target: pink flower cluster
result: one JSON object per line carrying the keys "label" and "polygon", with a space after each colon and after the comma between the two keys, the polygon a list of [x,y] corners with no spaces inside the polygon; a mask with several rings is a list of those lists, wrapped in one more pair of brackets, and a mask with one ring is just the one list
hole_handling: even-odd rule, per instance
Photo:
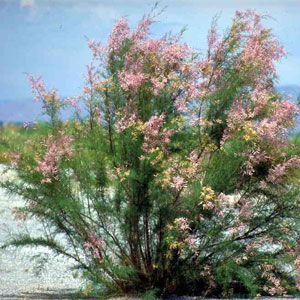
{"label": "pink flower cluster", "polygon": [[238,64],[246,65],[250,65],[255,67],[259,67],[260,73],[259,79],[262,79],[275,74],[274,61],[279,61],[282,57],[286,53],[283,47],[279,44],[277,40],[272,37],[268,29],[264,29],[260,20],[264,17],[258,14],[252,10],[248,10],[244,12],[237,11],[235,21],[241,24],[241,27],[246,34],[243,51],[241,55],[241,60]]}
{"label": "pink flower cluster", "polygon": [[241,154],[247,157],[249,159],[243,164],[242,169],[243,167],[242,173],[243,175],[252,176],[254,173],[255,172],[254,167],[260,163],[263,162],[271,161],[271,156],[267,154],[264,150],[262,150],[258,147],[254,148],[256,149],[250,149],[246,152]]}
{"label": "pink flower cluster", "polygon": [[196,252],[199,253],[199,251],[197,251],[197,245],[196,247],[197,239],[193,237],[190,234],[188,237],[184,239],[184,241],[187,245],[188,243],[188,246]]}
{"label": "pink flower cluster", "polygon": [[86,84],[83,88],[83,93],[89,97],[91,97],[94,95],[95,91],[96,88],[99,81],[99,76],[98,71],[94,65],[92,61],[91,63],[86,66],[87,70],[87,76],[83,76],[86,80]]}
{"label": "pink flower cluster", "polygon": [[90,40],[88,43],[88,47],[92,50],[94,58],[102,58],[104,57],[107,51],[106,47],[103,46],[102,47],[100,42],[97,42],[93,40]]}
{"label": "pink flower cluster", "polygon": [[281,286],[281,279],[277,277],[276,276],[274,273],[275,267],[272,265],[260,265],[260,268],[262,272],[262,277],[266,278],[269,284],[264,286],[263,285],[263,290],[267,293],[273,296],[274,295],[286,295],[286,291],[284,287]]}
{"label": "pink flower cluster", "polygon": [[216,288],[215,276],[212,273],[212,267],[208,265],[206,265],[205,267],[204,265],[204,270],[200,272],[200,275],[204,277],[205,278],[207,278],[208,284],[210,289]]}
{"label": "pink flower cluster", "polygon": [[117,121],[116,126],[116,130],[118,133],[122,132],[131,126],[135,125],[139,121],[138,116],[138,112],[133,101],[129,101],[126,105],[124,111],[119,113],[123,116]]}
{"label": "pink flower cluster", "polygon": [[268,175],[267,180],[268,181],[272,183],[278,183],[282,182],[283,177],[286,175],[288,170],[293,169],[299,169],[300,167],[300,158],[297,156],[292,156],[291,158],[286,161],[275,166],[271,169],[270,170]]}
{"label": "pink flower cluster", "polygon": [[[120,54],[124,56],[125,61],[121,63],[118,73],[119,83],[123,90],[130,93],[132,99],[136,101],[135,97],[138,89],[142,86],[156,98],[162,90],[166,90],[171,94],[173,94],[175,105],[180,111],[187,111],[186,105],[201,95],[204,85],[199,82],[199,65],[196,63],[197,59],[193,58],[192,50],[187,44],[179,42],[180,35],[166,35],[159,39],[149,38],[149,28],[153,21],[151,15],[145,15],[138,24],[136,30],[130,30],[127,19],[123,17],[114,26],[106,47],[92,40],[89,45],[93,52],[94,57],[101,57],[105,65],[116,60],[120,60]],[[91,87],[85,87],[84,92],[87,94],[91,93]],[[128,41],[126,51],[126,53],[122,52],[125,41]],[[220,71],[214,70],[215,74]]]}
{"label": "pink flower cluster", "polygon": [[215,210],[217,214],[219,217],[223,217],[225,215],[226,211],[226,209],[229,205],[229,198],[226,194],[222,193],[220,193],[217,198],[216,203],[214,205]]}
{"label": "pink flower cluster", "polygon": [[268,118],[263,119],[257,126],[257,131],[261,138],[265,139],[275,144],[281,141],[285,140],[288,127],[294,126],[295,122],[295,118],[299,111],[296,105],[289,101],[279,101],[273,104],[273,111],[272,115]]}
{"label": "pink flower cluster", "polygon": [[127,19],[124,17],[123,17],[118,20],[118,21],[114,26],[111,34],[109,37],[108,48],[109,46],[110,51],[114,52],[118,50],[123,43],[129,36],[130,31],[129,28]]}
{"label": "pink flower cluster", "polygon": [[7,156],[10,160],[11,167],[12,166],[17,166],[19,163],[21,157],[20,154],[12,152],[11,152],[7,154]]}
{"label": "pink flower cluster", "polygon": [[63,135],[61,134],[56,140],[52,136],[47,140],[45,145],[47,149],[47,151],[42,160],[37,161],[38,165],[36,168],[37,171],[42,173],[43,177],[41,183],[50,183],[53,179],[58,180],[58,176],[59,164],[60,160],[64,157],[68,159],[69,157],[73,156],[73,150],[70,143],[74,140],[69,136]]}
{"label": "pink flower cluster", "polygon": [[259,116],[259,114],[263,113],[267,107],[268,102],[271,94],[272,94],[272,89],[271,87],[267,85],[262,83],[258,83],[253,90],[252,94],[251,95],[251,102],[253,106],[253,117],[255,116]]}
{"label": "pink flower cluster", "polygon": [[186,187],[187,186],[187,182],[185,181],[183,177],[179,176],[173,176],[170,185],[171,187],[177,189],[175,190],[179,191]]}
{"label": "pink flower cluster", "polygon": [[182,217],[180,218],[176,218],[175,221],[174,221],[177,227],[180,232],[184,232],[190,229],[189,223],[190,221],[186,218]]}
{"label": "pink flower cluster", "polygon": [[71,106],[76,110],[78,110],[76,111],[80,110],[79,104],[80,96],[75,96],[73,97],[68,97],[64,99],[65,101],[65,103],[69,104]]}
{"label": "pink flower cluster", "polygon": [[43,103],[43,107],[47,110],[53,109],[58,110],[61,105],[59,96],[57,94],[57,90],[53,89],[49,91],[46,90],[44,83],[41,77],[37,79],[35,79],[31,76],[29,76],[29,80],[31,83],[32,92],[34,95],[34,100],[41,100]]}
{"label": "pink flower cluster", "polygon": [[[166,36],[160,39],[153,39],[148,37],[149,33],[149,27],[153,22],[149,15],[143,17],[139,23],[136,30],[130,32],[126,18],[121,18],[115,27],[109,41],[109,49],[114,53],[119,50],[123,43],[127,39],[131,41],[129,50],[126,54],[124,67],[120,71],[118,75],[121,86],[125,91],[131,91],[135,93],[140,86],[145,82],[150,83],[151,89],[154,95],[157,96],[160,90],[166,87],[169,82],[175,77],[177,78],[176,72],[180,71],[183,72],[183,62],[190,54],[190,48],[185,44],[180,44],[177,40],[172,37]],[[115,36],[115,31],[119,33]],[[186,67],[184,72],[187,72]]]}
{"label": "pink flower cluster", "polygon": [[243,100],[241,99],[236,99],[233,103],[231,108],[229,112],[228,113],[228,120],[227,118],[228,127],[223,138],[226,139],[231,137],[231,133],[240,128],[243,123],[244,125],[245,120],[249,117],[248,116],[247,112],[243,104]]}
{"label": "pink flower cluster", "polygon": [[144,40],[149,33],[149,28],[153,21],[149,15],[144,15],[142,19],[139,22],[136,30],[132,32],[132,39],[136,41],[140,41]]}
{"label": "pink flower cluster", "polygon": [[94,258],[100,258],[101,251],[103,250],[104,245],[104,241],[97,238],[96,237],[94,232],[93,231],[89,231],[88,234],[88,242],[85,242],[84,245],[86,247],[93,253]]}
{"label": "pink flower cluster", "polygon": [[298,114],[297,106],[288,101],[280,101],[272,102],[273,87],[268,84],[268,79],[272,79],[276,75],[275,70],[274,63],[280,60],[285,53],[284,49],[274,38],[269,30],[264,28],[261,21],[263,17],[259,15],[254,11],[249,10],[244,12],[237,12],[234,21],[232,29],[232,35],[239,44],[242,50],[241,55],[236,56],[235,68],[242,76],[250,74],[250,78],[246,78],[249,88],[250,93],[246,93],[238,96],[235,100],[228,114],[228,127],[223,138],[223,141],[238,134],[246,123],[252,123],[252,127],[257,134],[261,141],[266,140],[276,146],[283,143],[287,132],[287,128],[294,125],[295,116]]}
{"label": "pink flower cluster", "polygon": [[182,192],[183,189],[187,187],[189,182],[194,181],[200,179],[202,175],[201,170],[200,158],[199,154],[197,150],[192,150],[185,160],[177,160],[179,158],[169,157],[168,162],[169,167],[166,170],[167,177],[169,178],[167,181],[167,185],[174,189],[178,192]]}
{"label": "pink flower cluster", "polygon": [[138,73],[128,72],[124,70],[123,71],[119,73],[119,76],[120,84],[123,89],[128,91],[131,90],[134,92],[136,92],[138,87],[140,86],[145,79],[145,75],[144,74],[140,72]]}
{"label": "pink flower cluster", "polygon": [[[233,104],[231,109],[228,114],[228,128],[224,136],[224,140],[230,138],[234,133],[239,131],[247,122],[251,122],[261,140],[267,140],[275,146],[284,142],[288,126],[289,127],[294,126],[296,116],[299,112],[298,107],[290,101],[278,101],[274,103],[270,103],[269,98],[270,92],[269,88],[259,85],[253,92],[251,99],[247,104],[241,99],[236,100]],[[259,116],[268,106],[273,108],[272,109],[268,116],[264,117],[259,120]]]}
{"label": "pink flower cluster", "polygon": [[163,147],[164,152],[165,151],[165,147],[164,146],[168,144],[170,142],[170,138],[171,136],[174,132],[174,130],[170,130],[166,129],[160,130],[164,123],[165,115],[164,113],[159,116],[152,116],[149,121],[144,124],[144,142],[142,146],[143,150],[148,153],[153,149],[157,147]]}
{"label": "pink flower cluster", "polygon": [[218,34],[216,29],[217,25],[217,21],[216,17],[213,21],[211,28],[209,30],[207,37],[207,41],[208,49],[214,49],[217,44],[219,39]]}
{"label": "pink flower cluster", "polygon": [[29,217],[28,213],[25,212],[20,209],[20,207],[15,207],[11,208],[12,215],[13,214],[14,214],[14,218],[15,220],[19,220],[24,221],[28,219]]}
{"label": "pink flower cluster", "polygon": [[[267,236],[263,236],[261,237],[257,237],[250,241],[246,247],[246,255],[251,256],[249,255],[255,254],[260,247],[265,246],[266,246],[267,243],[271,243],[270,244],[274,243],[273,238]],[[270,265],[264,265],[264,268],[269,271],[274,269],[274,266]]]}

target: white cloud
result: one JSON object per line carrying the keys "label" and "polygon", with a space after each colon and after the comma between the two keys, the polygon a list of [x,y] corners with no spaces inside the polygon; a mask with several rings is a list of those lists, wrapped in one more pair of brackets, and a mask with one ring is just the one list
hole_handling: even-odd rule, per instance
{"label": "white cloud", "polygon": [[23,7],[30,7],[34,6],[35,2],[34,0],[20,0],[20,6]]}

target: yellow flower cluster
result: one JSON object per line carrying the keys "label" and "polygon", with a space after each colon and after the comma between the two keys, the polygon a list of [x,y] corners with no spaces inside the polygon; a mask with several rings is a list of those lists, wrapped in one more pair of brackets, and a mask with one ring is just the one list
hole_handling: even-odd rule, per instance
{"label": "yellow flower cluster", "polygon": [[246,124],[243,128],[245,132],[245,133],[243,137],[246,141],[249,141],[255,139],[257,136],[257,132],[253,129],[253,125],[250,123],[251,124]]}
{"label": "yellow flower cluster", "polygon": [[157,178],[159,179],[155,182],[163,187],[168,187],[171,181],[171,175],[169,171],[168,170],[164,170],[163,172],[163,176],[161,180],[161,178]]}
{"label": "yellow flower cluster", "polygon": [[182,123],[183,121],[183,120],[182,116],[178,116],[173,119],[171,121],[172,124],[177,124],[178,125]]}
{"label": "yellow flower cluster", "polygon": [[210,151],[208,152],[213,152],[217,150],[217,146],[213,143],[210,143],[206,145],[205,150]]}
{"label": "yellow flower cluster", "polygon": [[182,242],[175,241],[170,245],[170,249],[173,250],[177,250],[175,249],[182,250],[184,247],[184,243]]}
{"label": "yellow flower cluster", "polygon": [[112,82],[112,78],[109,78],[104,80],[96,86],[96,89],[99,91],[105,91],[108,87],[106,86]]}
{"label": "yellow flower cluster", "polygon": [[151,165],[154,165],[161,162],[163,159],[163,153],[159,148],[156,153],[157,154],[154,159],[153,159],[151,163],[153,164]]}
{"label": "yellow flower cluster", "polygon": [[169,251],[167,253],[167,258],[170,259],[173,257],[173,251],[171,250],[177,250],[179,254],[180,255],[181,255],[184,249],[185,244],[182,242],[175,241],[171,243],[169,247]]}
{"label": "yellow flower cluster", "polygon": [[125,172],[123,171],[119,168],[115,168],[115,170],[117,174],[120,178],[121,183],[122,182],[127,179],[130,175],[130,170],[125,171]]}
{"label": "yellow flower cluster", "polygon": [[75,129],[80,130],[81,130],[81,126],[79,122],[76,120],[75,119],[74,124]]}
{"label": "yellow flower cluster", "polygon": [[204,186],[202,189],[201,195],[203,198],[204,202],[208,202],[212,201],[215,197],[215,193],[210,186]]}
{"label": "yellow flower cluster", "polygon": [[131,127],[135,130],[131,131],[131,135],[132,135],[134,139],[137,139],[138,135],[143,132],[145,127],[143,122],[140,121],[136,122],[133,120],[128,124],[128,127]]}
{"label": "yellow flower cluster", "polygon": [[174,225],[170,224],[167,226],[169,230],[173,230],[174,229]]}
{"label": "yellow flower cluster", "polygon": [[83,291],[84,296],[86,296],[86,297],[90,294],[92,290],[92,286],[91,285],[87,285],[86,289]]}

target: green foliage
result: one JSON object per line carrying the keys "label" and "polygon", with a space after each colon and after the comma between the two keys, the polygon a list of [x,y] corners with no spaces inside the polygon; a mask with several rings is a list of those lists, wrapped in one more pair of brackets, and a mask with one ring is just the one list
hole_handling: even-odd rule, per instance
{"label": "green foliage", "polygon": [[255,274],[249,270],[250,269],[239,265],[233,260],[229,260],[216,268],[216,275],[217,273],[216,279],[217,283],[221,285],[224,292],[223,296],[228,297],[237,296],[230,293],[236,292],[234,293],[239,293],[239,296],[249,295],[251,297],[255,297],[259,289],[259,288],[255,282]]}
{"label": "green foliage", "polygon": [[160,299],[157,295],[159,294],[159,290],[157,289],[151,289],[153,290],[149,290],[141,294],[139,294],[139,297],[146,300],[153,300]]}
{"label": "green foliage", "polygon": [[204,181],[203,185],[207,185],[211,186],[214,191],[221,192],[228,194],[234,193],[236,188],[238,184],[243,184],[244,179],[241,178],[241,168],[243,163],[247,161],[247,158],[240,155],[244,151],[246,147],[244,142],[239,140],[234,140],[229,142],[224,145],[224,151],[220,151],[215,153],[212,157],[207,166],[207,172]]}
{"label": "green foliage", "polygon": [[49,130],[49,125],[46,123],[37,123],[34,128],[26,129],[18,125],[11,124],[7,124],[0,127],[0,163],[8,164],[10,160],[6,155],[10,152],[17,152],[24,148],[26,141],[30,138],[32,138],[45,135]]}

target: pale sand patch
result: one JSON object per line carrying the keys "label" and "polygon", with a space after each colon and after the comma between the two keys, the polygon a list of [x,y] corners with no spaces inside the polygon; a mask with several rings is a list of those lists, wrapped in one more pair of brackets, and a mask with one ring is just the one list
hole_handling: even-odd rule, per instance
{"label": "pale sand patch", "polygon": [[[63,294],[75,291],[82,286],[82,280],[73,277],[72,273],[69,269],[72,265],[72,261],[62,256],[55,256],[51,251],[41,247],[29,247],[16,249],[15,247],[10,247],[0,252],[0,298],[5,299],[10,295],[15,299],[21,299],[30,293]],[[24,201],[19,197],[9,197],[2,188],[0,191],[0,245],[4,244],[12,234],[29,231],[38,236],[41,229],[40,224],[35,220],[29,220],[25,221],[15,220],[11,210],[14,207],[20,206],[24,205]],[[4,173],[5,167],[0,165],[0,180],[4,180],[8,176],[12,178],[16,176],[13,172]],[[40,254],[39,258],[36,257]]]}

